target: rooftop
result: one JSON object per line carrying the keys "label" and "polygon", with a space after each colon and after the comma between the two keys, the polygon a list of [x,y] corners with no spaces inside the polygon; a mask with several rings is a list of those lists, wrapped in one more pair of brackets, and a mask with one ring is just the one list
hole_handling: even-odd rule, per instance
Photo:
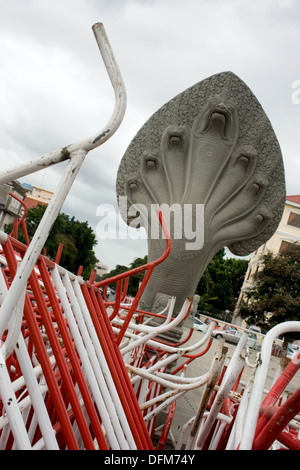
{"label": "rooftop", "polygon": [[287,196],[286,199],[287,200],[294,203],[300,204],[300,195],[294,195],[292,196]]}

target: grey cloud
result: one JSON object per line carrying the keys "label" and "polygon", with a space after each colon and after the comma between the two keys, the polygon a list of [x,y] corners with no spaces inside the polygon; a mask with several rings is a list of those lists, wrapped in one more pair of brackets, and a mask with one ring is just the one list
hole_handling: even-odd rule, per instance
{"label": "grey cloud", "polygon": [[[165,102],[188,87],[214,73],[230,69],[246,82],[260,101],[271,121],[279,140],[284,158],[288,194],[299,194],[300,116],[300,105],[292,102],[292,83],[300,78],[300,59],[296,47],[300,43],[299,14],[300,6],[298,0],[250,1],[190,0],[186,2],[179,0],[51,0],[1,1],[0,52],[1,58],[0,91],[0,157],[4,165],[30,159],[88,136],[101,129],[109,118],[113,104],[113,93],[91,30],[92,24],[99,21],[104,23],[126,85],[128,97],[128,106],[124,121],[114,137],[88,156],[64,206],[66,210],[80,220],[87,220],[95,228],[97,224],[96,207],[101,203],[116,204],[115,181],[119,162],[132,138],[145,121]],[[110,259],[106,263],[112,268],[117,264],[128,264],[127,259],[145,253],[145,243],[117,240],[103,240],[97,248],[97,257]],[[64,166],[59,166],[25,178],[39,184],[55,187]]]}

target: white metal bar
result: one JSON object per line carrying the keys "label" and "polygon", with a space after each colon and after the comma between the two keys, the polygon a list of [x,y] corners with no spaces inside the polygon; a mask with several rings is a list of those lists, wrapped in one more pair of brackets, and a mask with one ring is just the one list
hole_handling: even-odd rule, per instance
{"label": "white metal bar", "polygon": [[252,388],[255,374],[255,370],[253,370],[251,375],[243,391],[240,402],[239,407],[235,419],[233,427],[231,432],[226,446],[226,450],[235,450],[240,442],[242,437],[245,420],[245,416],[247,411],[251,389]]}
{"label": "white metal bar", "polygon": [[[148,345],[154,348],[158,347],[159,349],[169,353],[173,353],[181,355],[189,353],[194,351],[198,349],[206,343],[211,336],[211,334],[214,328],[214,323],[212,322],[204,336],[197,342],[188,346],[184,347],[176,347],[167,345],[162,343],[158,343],[154,341],[148,339],[147,342]],[[186,311],[182,310],[181,309],[179,321],[177,316],[174,321],[174,325],[172,321],[172,328],[176,326],[184,318]],[[136,331],[144,331],[143,325],[131,323],[130,322],[129,327]],[[118,321],[115,323],[121,324],[123,323]],[[130,337],[130,333],[126,334]],[[161,334],[162,330],[158,333]],[[135,337],[134,335],[131,336]]]}
{"label": "white metal bar", "polygon": [[[171,322],[171,318],[175,304],[176,299],[177,298],[173,297],[170,299],[170,303],[168,312],[167,317],[163,323],[157,327],[151,327],[147,326],[148,332],[144,331],[139,334],[137,339],[135,341],[131,341],[130,344],[122,348],[121,351],[122,355],[124,355],[133,349],[147,342],[151,339],[175,327],[181,320],[185,316],[186,312],[183,308],[180,313],[180,317],[177,322]],[[136,325],[131,321],[127,329],[131,329],[131,325]],[[146,326],[143,322],[142,327]],[[137,337],[137,335],[134,335],[133,338]],[[121,323],[118,319],[117,321]]]}
{"label": "white metal bar", "polygon": [[[130,329],[141,332],[146,334],[151,333],[155,336],[155,335],[164,333],[174,327],[178,325],[184,318],[187,313],[188,309],[190,305],[190,299],[187,299],[183,305],[177,317],[171,322],[168,321],[168,319],[162,324],[158,326],[150,326],[142,324],[138,324],[131,321],[128,325],[128,329]],[[112,320],[114,324],[121,326],[124,322],[120,319],[116,318]],[[173,297],[171,302],[170,309],[173,310],[175,302],[175,298]]]}
{"label": "white metal bar", "polygon": [[[189,384],[175,384],[178,386],[174,387],[174,383],[166,381],[168,385],[171,390],[164,393],[145,403],[141,407],[141,409],[145,409],[161,401],[165,402],[159,407],[156,409],[164,409],[164,405],[172,403],[176,398],[175,398],[178,394],[178,397],[190,390],[201,387],[201,386],[206,384],[214,375],[219,366],[220,361],[223,361],[222,344],[220,343],[219,347],[211,364],[209,371],[201,376],[197,378],[197,382],[193,382],[193,381]],[[150,380],[155,380],[159,383],[164,386],[164,382],[159,377],[152,376]],[[142,371],[138,372],[142,375]],[[148,414],[151,416],[151,413]],[[176,378],[179,379],[179,377]]]}
{"label": "white metal bar", "polygon": [[175,401],[179,399],[179,398],[187,392],[183,391],[180,391],[172,390],[172,391],[160,396],[148,403],[145,403],[143,408],[141,409],[145,409],[154,405],[162,401],[162,403],[155,408],[155,409],[150,412],[144,417],[144,421],[146,422],[150,420],[155,416],[156,416],[162,411],[169,406]]}
{"label": "white metal bar", "polygon": [[[52,270],[52,278],[56,288],[72,335],[76,345],[77,350],[79,354],[86,377],[101,416],[107,435],[110,444],[113,449],[117,450],[121,448],[128,449],[128,445],[124,438],[123,432],[118,433],[119,423],[117,423],[116,430],[113,429],[108,410],[111,405],[111,399],[105,403],[103,396],[100,390],[93,370],[91,358],[88,354],[91,344],[90,339],[87,333],[87,329],[83,321],[81,311],[70,282],[67,273],[63,276],[64,285],[56,268]],[[99,371],[99,363],[98,365],[98,373]],[[72,309],[71,307],[70,302],[72,303]],[[103,385],[105,383],[103,378]],[[112,414],[114,415],[113,409]],[[118,435],[118,440],[116,435]]]}
{"label": "white metal bar", "polygon": [[[73,288],[81,310],[91,341],[93,347],[96,354],[95,358],[97,361],[97,367],[95,364],[95,370],[98,370],[98,374],[96,373],[97,380],[104,385],[107,385],[110,408],[114,405],[116,410],[116,417],[118,418],[123,430],[125,436],[128,442],[130,449],[135,449],[136,445],[130,428],[114,383],[103,352],[96,332],[78,281],[76,277],[73,281]],[[89,351],[91,361],[94,359],[93,350]],[[115,413],[111,413],[111,419],[115,417]],[[102,378],[105,377],[105,380]]]}
{"label": "white metal bar", "polygon": [[5,298],[1,309],[0,328],[0,337],[2,336],[19,295],[25,289],[27,281],[33,269],[39,255],[47,239],[52,226],[56,219],[73,183],[84,160],[88,152],[105,142],[119,127],[123,119],[126,107],[126,98],[125,87],[104,29],[102,24],[99,23],[93,26],[94,33],[115,92],[115,104],[113,112],[109,121],[104,129],[98,134],[88,139],[84,139],[61,150],[49,153],[47,159],[45,156],[27,164],[17,167],[17,169],[8,170],[0,173],[0,184],[10,181],[16,178],[37,170],[37,167],[47,160],[48,166],[53,156],[57,157],[57,153],[60,153],[65,159],[69,159],[68,164],[52,198],[29,246],[18,270],[18,274],[14,279],[9,290],[8,294]]}
{"label": "white metal bar", "polygon": [[109,120],[102,130],[90,137],[79,141],[61,149],[56,150],[25,163],[16,166],[16,167],[0,172],[0,185],[22,177],[57,163],[65,161],[69,159],[79,150],[84,150],[86,153],[101,145],[111,137],[116,131],[122,122],[126,109],[126,92],[123,80],[115,58],[104,27],[102,23],[96,23],[92,28],[108,74],[115,93],[115,106],[112,114]]}
{"label": "white metal bar", "polygon": [[[7,327],[8,333],[5,342],[1,344],[2,354],[5,359],[13,352],[14,348],[19,336],[20,330],[23,314],[25,297],[26,293],[25,289],[20,294],[12,313]],[[2,306],[4,299],[7,295],[8,289],[5,281],[3,272],[1,270],[0,275],[0,306]]]}
{"label": "white metal bar", "polygon": [[196,448],[201,449],[207,436],[211,429],[213,425],[225,399],[230,391],[242,369],[245,363],[245,361],[242,356],[242,352],[246,344],[248,338],[248,334],[244,333],[241,337],[236,347],[219,389],[217,393],[211,408],[208,416],[205,422],[203,427],[197,437],[196,442]]}
{"label": "white metal bar", "polygon": [[185,436],[191,427],[192,427],[195,420],[196,416],[194,416],[188,420],[181,428],[181,431],[176,444],[175,450],[181,450]]}
{"label": "white metal bar", "polygon": [[[23,308],[25,296],[25,289],[23,294],[18,301],[15,311],[9,322],[9,331],[6,342],[2,345],[1,350],[4,359],[5,358],[10,355],[14,348],[23,374],[22,380],[18,379],[19,386],[26,385],[29,395],[37,416],[41,431],[45,438],[45,441],[49,450],[57,450],[58,448],[57,442],[55,436],[44,402],[28,353],[23,336],[20,332],[20,321],[22,321]],[[8,291],[7,287],[2,276],[1,277],[1,299],[5,298]],[[15,390],[16,384],[12,384],[11,386],[13,390]],[[18,342],[18,346],[16,347],[16,342]]]}
{"label": "white metal bar", "polygon": [[69,162],[54,194],[34,235],[30,244],[18,269],[17,275],[14,278],[7,295],[4,300],[1,308],[0,327],[0,338],[6,328],[9,319],[21,292],[26,288],[28,279],[44,246],[51,228],[55,221],[66,197],[77,175],[87,153],[81,150],[73,154],[72,158]]}
{"label": "white metal bar", "polygon": [[7,424],[2,430],[0,440],[0,450],[5,450],[10,433],[11,430],[9,425]]}
{"label": "white metal bar", "polygon": [[0,392],[2,400],[9,422],[14,438],[16,446],[19,450],[30,450],[31,446],[24,423],[14,391],[11,382],[7,368],[0,348]]}
{"label": "white metal bar", "polygon": [[225,426],[231,422],[232,418],[230,418],[226,416],[227,420],[221,420],[219,424],[219,427],[217,428],[215,433],[211,440],[208,450],[216,450],[217,447],[224,431]]}
{"label": "white metal bar", "polygon": [[38,383],[34,373],[23,336],[20,334],[18,341],[18,348],[16,348],[16,352],[17,356],[29,394],[37,419],[39,426],[45,442],[46,448],[49,450],[57,450],[59,449],[53,428],[47,411],[45,405],[43,397],[43,393]]}
{"label": "white metal bar", "polygon": [[201,423],[203,422],[203,416],[212,393],[216,388],[216,384],[222,370],[228,349],[224,345],[224,339],[221,339],[219,343],[218,351],[217,351],[211,374],[206,384],[199,403],[195,417],[195,420],[186,444],[186,449],[190,449],[194,447],[195,440],[199,431]]}
{"label": "white metal bar", "polygon": [[[152,376],[152,380],[155,380],[153,374],[156,374],[157,381],[159,381],[158,376],[161,380],[165,379],[172,382],[174,381],[188,384],[189,386],[193,383],[197,383],[201,378],[197,377],[190,377],[190,378],[174,376],[170,374],[166,374],[157,372],[162,364],[166,365],[176,360],[181,356],[186,353],[197,349],[201,346],[207,342],[211,335],[214,325],[211,324],[208,330],[205,335],[201,338],[199,342],[186,348],[176,348],[167,346],[167,351],[170,347],[172,351],[177,351],[179,352],[164,357],[158,361],[152,366],[147,369],[147,374],[148,380]],[[139,381],[142,377],[146,378],[142,371],[145,371],[145,368],[138,368],[131,365],[126,365],[127,369],[132,373],[137,374],[131,379],[132,385]],[[161,346],[166,346],[160,343],[159,342],[159,348],[162,349]],[[154,347],[158,347],[158,344],[154,342]],[[146,344],[152,345],[151,340]]]}

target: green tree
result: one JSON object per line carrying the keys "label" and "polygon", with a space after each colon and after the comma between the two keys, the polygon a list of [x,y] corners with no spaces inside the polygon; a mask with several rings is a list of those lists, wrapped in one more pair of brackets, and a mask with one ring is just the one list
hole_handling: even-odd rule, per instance
{"label": "green tree", "polygon": [[[198,285],[196,292],[200,297],[199,310],[204,311],[208,311],[212,310],[223,311],[227,309],[233,310],[234,306],[239,294],[248,265],[248,261],[244,259],[226,258],[224,248],[217,253],[209,264],[202,277]],[[102,276],[102,280],[119,274],[143,265],[147,264],[147,255],[143,258],[135,258],[128,267],[121,265],[117,265],[114,269]],[[128,295],[136,295],[139,285],[144,276],[145,272],[142,272],[130,277],[128,288]]]}
{"label": "green tree", "polygon": [[[135,296],[138,290],[140,282],[144,279],[145,271],[143,271],[130,277],[128,288],[128,294],[134,296]],[[129,269],[133,269],[144,265],[147,263],[147,256],[143,257],[145,258],[135,258],[130,264],[130,265]]]}
{"label": "green tree", "polygon": [[[45,245],[47,256],[52,259],[55,259],[60,242],[64,245],[60,261],[60,265],[72,272],[77,273],[79,266],[83,266],[83,277],[87,279],[96,262],[98,261],[94,252],[93,248],[97,243],[96,236],[87,222],[80,222],[73,217],[70,217],[66,214],[60,213],[52,227]],[[45,205],[39,205],[28,210],[26,220],[27,229],[30,241],[31,240],[37,228],[46,209]],[[19,240],[25,243],[25,237],[21,228],[18,235]],[[5,232],[10,233],[13,225],[9,225],[5,227]]]}
{"label": "green tree", "polygon": [[[300,320],[300,245],[294,244],[284,252],[280,254],[267,253],[264,257],[264,268],[258,273],[256,285],[252,289],[247,292],[247,298],[241,305],[240,315],[249,323],[256,324],[267,330],[271,328],[279,323],[287,321]],[[297,334],[289,334],[285,337],[296,338]]]}
{"label": "green tree", "polygon": [[199,310],[209,310],[215,309],[220,311],[229,310],[233,310],[234,306],[239,294],[248,265],[248,261],[244,259],[228,258],[225,257],[225,249],[223,248],[215,255],[207,267],[201,278],[196,291],[200,296]]}
{"label": "green tree", "polygon": [[[130,263],[129,267],[122,265],[118,265],[112,270],[110,272],[103,275],[101,279],[106,279],[126,272],[132,269],[145,265],[147,262],[147,255],[143,258],[136,258]],[[127,293],[130,295],[135,296],[138,290],[140,283],[144,277],[145,271],[141,271],[143,272],[130,276]]]}

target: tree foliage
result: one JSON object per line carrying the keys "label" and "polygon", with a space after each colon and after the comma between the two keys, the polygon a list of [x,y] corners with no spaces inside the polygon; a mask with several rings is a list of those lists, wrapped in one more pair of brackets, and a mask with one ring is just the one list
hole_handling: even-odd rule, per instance
{"label": "tree foliage", "polygon": [[264,267],[257,275],[257,280],[256,284],[247,294],[246,301],[242,302],[240,314],[247,322],[259,325],[267,330],[279,323],[287,321],[300,320],[300,245],[293,244],[291,247],[281,254],[274,255],[270,252],[264,256]]}
{"label": "tree foliage", "polygon": [[[79,266],[83,266],[83,277],[88,278],[97,261],[93,248],[97,243],[96,236],[87,222],[80,222],[73,217],[70,217],[66,214],[60,213],[53,225],[45,245],[46,253],[49,258],[55,259],[60,242],[64,245],[60,261],[60,265],[72,272],[77,273]],[[39,205],[28,210],[26,220],[27,229],[30,241],[31,240],[37,228],[46,209],[45,205]],[[18,239],[25,244],[25,237],[23,231],[20,230]],[[9,225],[5,227],[7,234],[11,232],[13,226]]]}
{"label": "tree foliage", "polygon": [[[124,273],[132,269],[145,265],[147,262],[147,255],[143,258],[136,258],[130,263],[129,267],[122,265],[117,265],[114,269],[107,273],[102,276],[102,279],[113,277],[119,274]],[[140,272],[140,273],[130,276],[127,293],[130,295],[135,296],[138,290],[140,283],[144,277],[145,271]]]}
{"label": "tree foliage", "polygon": [[[244,259],[225,258],[225,249],[218,252],[212,260],[205,271],[198,285],[196,292],[201,297],[199,307],[200,311],[209,311],[213,309],[222,310],[233,309],[238,296],[247,269],[248,261]],[[117,265],[115,269],[104,275],[102,279],[108,278],[143,265],[147,263],[147,255],[143,258],[135,258],[133,262],[128,266]],[[135,295],[138,289],[140,283],[146,273],[142,272],[130,277],[128,289],[129,295]]]}
{"label": "tree foliage", "polygon": [[207,267],[198,285],[196,293],[200,295],[200,300],[199,309],[202,311],[209,311],[213,309],[224,311],[225,310],[233,310],[241,288],[247,268],[249,262],[245,259],[227,258],[225,256],[225,250],[223,247],[213,258]]}

